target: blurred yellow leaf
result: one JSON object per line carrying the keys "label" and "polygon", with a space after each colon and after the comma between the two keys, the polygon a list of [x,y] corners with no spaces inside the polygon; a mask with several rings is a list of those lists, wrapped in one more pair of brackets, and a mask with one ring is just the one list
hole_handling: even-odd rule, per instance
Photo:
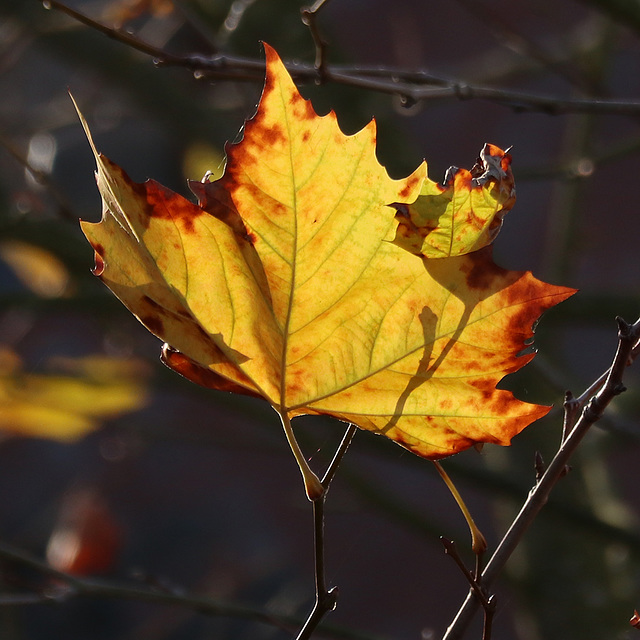
{"label": "blurred yellow leaf", "polygon": [[52,253],[40,247],[17,240],[8,240],[0,243],[0,258],[10,267],[21,282],[34,293],[45,298],[54,298],[62,296],[68,292],[70,277],[65,265]]}
{"label": "blurred yellow leaf", "polygon": [[127,412],[142,408],[147,402],[146,386],[139,367],[122,360],[106,359],[105,364],[113,364],[110,376],[107,368],[97,375],[89,371],[98,361],[90,358],[65,359],[68,366],[72,359],[76,362],[78,375],[27,373],[14,363],[13,368],[0,371],[0,429],[17,435],[39,437],[72,442],[98,427],[103,419],[112,418]]}

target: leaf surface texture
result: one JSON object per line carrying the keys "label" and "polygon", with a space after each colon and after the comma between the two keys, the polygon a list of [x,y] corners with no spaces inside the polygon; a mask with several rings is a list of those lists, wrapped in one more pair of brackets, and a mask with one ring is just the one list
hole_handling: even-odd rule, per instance
{"label": "leaf surface texture", "polygon": [[[151,180],[136,185],[118,166],[96,152],[99,188],[104,202],[102,222],[82,226],[97,255],[94,271],[150,331],[166,342],[162,357],[170,367],[203,386],[263,397],[282,415],[327,414],[390,438],[422,456],[439,459],[482,441],[507,444],[514,435],[549,409],[522,402],[495,385],[507,374],[523,367],[534,355],[517,356],[532,336],[532,325],[544,310],[572,294],[572,290],[542,283],[529,273],[504,270],[493,263],[490,244],[513,197],[513,181],[506,153],[490,145],[483,150],[489,172],[483,182],[458,170],[452,182],[468,181],[467,199],[484,219],[471,230],[459,222],[463,204],[434,217],[431,198],[447,192],[426,178],[426,164],[402,180],[392,180],[375,156],[375,122],[350,137],[342,133],[333,112],[321,118],[299,93],[275,51],[266,45],[267,77],[257,114],[245,124],[243,140],[228,147],[226,172],[217,182],[192,183],[197,205]],[[464,200],[464,192],[457,190],[449,200]]]}

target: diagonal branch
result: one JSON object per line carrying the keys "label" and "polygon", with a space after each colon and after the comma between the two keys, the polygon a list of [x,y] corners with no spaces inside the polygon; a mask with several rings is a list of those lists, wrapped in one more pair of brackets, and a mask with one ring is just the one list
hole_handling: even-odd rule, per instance
{"label": "diagonal branch", "polygon": [[[519,513],[492,556],[482,574],[480,582],[485,589],[491,586],[541,509],[547,501],[552,489],[565,472],[567,462],[591,426],[600,419],[611,400],[625,390],[622,380],[625,368],[640,354],[640,318],[631,326],[618,317],[618,347],[611,367],[576,400],[565,403],[565,411],[575,415],[579,410],[579,417],[567,436],[563,440],[557,453],[538,482],[533,488]],[[442,639],[444,640],[459,640],[463,635],[480,603],[472,589]]]}

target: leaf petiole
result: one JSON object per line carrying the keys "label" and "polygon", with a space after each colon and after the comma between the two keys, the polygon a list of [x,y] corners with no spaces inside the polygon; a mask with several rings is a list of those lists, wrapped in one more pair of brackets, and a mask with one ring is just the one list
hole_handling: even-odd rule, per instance
{"label": "leaf petiole", "polygon": [[475,554],[479,556],[487,550],[487,543],[482,533],[475,523],[463,499],[452,481],[442,466],[438,461],[433,460],[434,465],[455,499],[467,522],[472,538],[472,548]]}
{"label": "leaf petiole", "polygon": [[277,411],[280,416],[286,437],[298,465],[303,478],[307,497],[312,502],[319,500],[324,495],[325,489],[317,475],[312,471],[299,446],[292,428],[290,419],[286,412]]}

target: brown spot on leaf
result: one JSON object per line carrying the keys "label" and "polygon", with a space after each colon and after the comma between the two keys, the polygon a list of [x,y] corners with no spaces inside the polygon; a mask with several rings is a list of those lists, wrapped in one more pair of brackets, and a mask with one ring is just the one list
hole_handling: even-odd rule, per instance
{"label": "brown spot on leaf", "polygon": [[159,337],[164,333],[164,325],[163,320],[159,317],[154,315],[140,316],[140,320],[142,323],[150,332]]}
{"label": "brown spot on leaf", "polygon": [[284,134],[283,130],[281,126],[277,124],[273,124],[271,127],[263,128],[261,131],[263,142],[270,146],[272,146],[278,143],[282,143],[286,142],[286,138]]}
{"label": "brown spot on leaf", "polygon": [[138,185],[144,189],[140,193],[140,198],[145,201],[143,205],[149,218],[154,218],[168,220],[181,227],[181,232],[192,233],[194,229],[194,223],[197,218],[205,213],[201,208],[195,205],[180,195],[152,180],[148,180],[144,185]]}
{"label": "brown spot on leaf", "polygon": [[290,98],[289,103],[293,110],[293,115],[300,120],[314,120],[318,117],[310,100],[306,100],[297,93]]}
{"label": "brown spot on leaf", "polygon": [[406,199],[415,187],[421,180],[421,175],[414,174],[408,178],[407,183],[404,188],[400,191],[399,195],[401,199]]}
{"label": "brown spot on leaf", "polygon": [[229,192],[231,185],[227,175],[216,182],[212,183],[203,183],[192,181],[189,182],[189,186],[199,200],[199,206],[205,211],[231,227],[235,234],[245,241],[255,242],[256,238],[250,235],[242,218],[238,212],[234,202]]}
{"label": "brown spot on leaf", "polygon": [[481,379],[475,379],[470,382],[471,386],[475,387],[481,394],[483,398],[483,401],[487,402],[493,396],[496,391],[495,386],[491,380]]}
{"label": "brown spot on leaf", "polygon": [[202,338],[208,342],[211,341],[211,337],[207,331],[203,329],[201,325],[199,324],[195,324],[195,328],[201,337]]}
{"label": "brown spot on leaf", "polygon": [[480,364],[477,360],[470,360],[461,364],[461,367],[464,372],[468,374],[482,370],[482,366]]}
{"label": "brown spot on leaf", "polygon": [[145,294],[142,298],[142,302],[153,309],[157,312],[163,312],[164,308],[157,302]]}

